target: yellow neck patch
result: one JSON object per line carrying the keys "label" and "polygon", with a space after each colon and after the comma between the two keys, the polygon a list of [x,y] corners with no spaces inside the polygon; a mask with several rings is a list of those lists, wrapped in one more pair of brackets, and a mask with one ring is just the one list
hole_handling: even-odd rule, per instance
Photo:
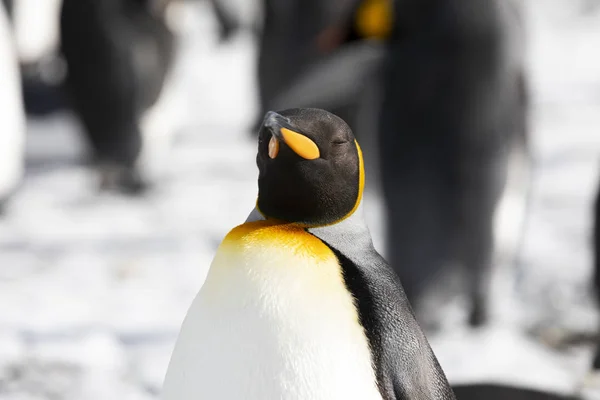
{"label": "yellow neck patch", "polygon": [[357,11],[355,22],[356,29],[360,36],[370,39],[386,39],[391,34],[393,23],[393,5],[391,0],[364,0],[360,5]]}
{"label": "yellow neck patch", "polygon": [[355,139],[355,143],[358,155],[359,167],[359,184],[357,200],[353,208],[342,220],[346,219],[356,211],[361,203],[364,191],[365,179],[365,173],[363,156],[362,151],[357,141]]}
{"label": "yellow neck patch", "polygon": [[319,239],[305,231],[303,227],[297,224],[289,223],[282,223],[281,221],[269,220],[261,220],[246,223],[238,226],[230,231],[224,239],[222,244],[227,245],[241,246],[245,248],[261,247],[268,246],[290,252],[298,256],[315,259],[319,261],[328,261],[336,258],[332,250]]}

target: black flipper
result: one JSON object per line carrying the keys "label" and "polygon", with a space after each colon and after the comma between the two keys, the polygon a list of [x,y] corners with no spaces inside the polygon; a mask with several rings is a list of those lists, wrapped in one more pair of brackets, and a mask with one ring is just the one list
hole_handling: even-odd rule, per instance
{"label": "black flipper", "polygon": [[454,394],[427,340],[417,322],[397,276],[384,259],[374,248],[366,225],[356,214],[346,220],[333,226],[309,229],[309,232],[319,238],[331,248],[339,259],[347,286],[355,298],[360,320],[370,344],[376,375],[382,398],[386,400],[405,399],[455,399]]}

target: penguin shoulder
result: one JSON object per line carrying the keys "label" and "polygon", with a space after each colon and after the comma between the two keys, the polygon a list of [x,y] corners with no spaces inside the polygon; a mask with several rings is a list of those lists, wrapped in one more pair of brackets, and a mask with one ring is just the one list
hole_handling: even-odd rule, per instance
{"label": "penguin shoulder", "polygon": [[337,259],[331,249],[316,237],[310,234],[301,225],[284,223],[271,220],[258,220],[244,223],[232,229],[224,238],[221,246],[225,249],[230,250],[237,249],[238,252],[250,253],[255,252],[284,253],[289,257],[295,256],[314,261],[322,262],[324,261],[337,263]]}

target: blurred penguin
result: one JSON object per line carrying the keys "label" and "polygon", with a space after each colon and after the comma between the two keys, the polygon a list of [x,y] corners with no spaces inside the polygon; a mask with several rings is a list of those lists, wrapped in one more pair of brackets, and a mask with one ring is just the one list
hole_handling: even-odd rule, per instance
{"label": "blurred penguin", "polygon": [[65,72],[64,61],[59,52],[59,16],[62,0],[3,0],[9,12],[17,54],[21,70],[22,89],[26,111],[31,116],[42,116],[66,108],[62,89]]}
{"label": "blurred penguin", "polygon": [[313,40],[313,47],[319,51],[315,60],[307,62],[305,66],[297,69],[295,78],[283,83],[278,92],[270,102],[271,109],[284,109],[296,107],[305,108],[315,107],[327,110],[339,116],[349,124],[361,142],[365,155],[365,161],[370,193],[379,190],[379,166],[377,160],[377,147],[376,134],[381,102],[381,68],[385,53],[385,40],[389,37],[393,23],[392,0],[347,0],[344,9],[333,17],[329,18],[327,24]]}
{"label": "blurred penguin", "polygon": [[9,20],[4,5],[0,3],[0,126],[0,214],[10,194],[15,190],[21,179],[23,172],[23,156],[26,124],[20,88],[20,78],[17,55],[14,47]]}
{"label": "blurred penguin", "polygon": [[369,92],[369,87],[377,84],[385,48],[382,41],[388,37],[392,26],[391,0],[354,0],[353,2],[347,1],[346,19],[341,21],[339,17],[330,19],[330,25],[325,27],[314,39],[313,47],[319,50],[319,57],[312,61],[308,60],[303,68],[299,68],[294,79],[288,81],[282,86],[272,102],[276,110],[293,107],[319,107],[343,116],[354,129],[357,124],[356,112],[365,101],[365,93]]}
{"label": "blurred penguin", "polygon": [[[266,111],[279,108],[275,103],[283,104],[283,100],[277,98],[285,94],[287,88],[311,66],[322,60],[334,50],[340,47],[348,38],[348,27],[360,0],[321,0],[317,1],[279,0],[263,0],[263,21],[259,39],[259,49],[257,75],[258,82],[259,108],[255,128],[259,126]],[[300,107],[299,103],[288,105],[292,107]],[[308,105],[315,107],[316,103]],[[257,129],[252,130],[256,135]]]}
{"label": "blurred penguin", "polygon": [[458,277],[458,286],[468,294],[468,319],[471,326],[481,326],[487,319],[493,244],[493,222],[495,210],[505,184],[508,158],[513,143],[523,142],[526,135],[527,94],[522,43],[524,39],[520,5],[515,1],[485,0],[447,0],[397,1],[394,6],[394,29],[388,45],[379,144],[383,191],[388,215],[387,225],[388,255],[391,264],[398,273],[419,320],[428,329],[438,328],[441,321],[440,308],[453,293],[453,278]]}
{"label": "blurred penguin", "polygon": [[146,0],[63,0],[60,18],[61,46],[68,68],[66,84],[72,105],[84,125],[101,177],[101,188],[116,190],[131,194],[142,193],[149,183],[142,173],[141,157],[153,136],[161,136],[167,132],[149,132],[153,125],[165,130],[164,124],[158,124],[151,120],[162,117],[160,109],[163,87],[168,79],[174,53],[174,37],[167,27],[164,18],[165,4]]}

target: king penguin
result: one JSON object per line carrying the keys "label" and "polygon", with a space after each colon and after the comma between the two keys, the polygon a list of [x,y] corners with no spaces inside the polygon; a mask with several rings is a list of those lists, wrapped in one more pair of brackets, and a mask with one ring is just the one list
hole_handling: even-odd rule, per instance
{"label": "king penguin", "polygon": [[361,202],[365,176],[361,151],[350,128],[341,118],[321,109],[288,109],[279,113],[267,112],[259,131],[257,162],[259,170],[257,203],[246,222],[230,231],[219,246],[204,283],[184,319],[166,374],[163,390],[163,400],[232,399],[264,400],[433,399],[454,399],[454,394],[425,336],[417,323],[397,276],[375,249],[363,218]]}

